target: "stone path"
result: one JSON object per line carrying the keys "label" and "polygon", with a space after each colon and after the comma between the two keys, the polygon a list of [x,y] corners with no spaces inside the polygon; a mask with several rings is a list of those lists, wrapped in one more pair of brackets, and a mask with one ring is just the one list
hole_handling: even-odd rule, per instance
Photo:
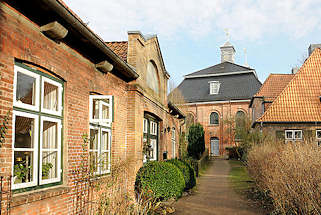
{"label": "stone path", "polygon": [[218,158],[213,161],[211,161],[210,166],[207,170],[206,173],[201,176],[199,180],[197,189],[193,195],[181,198],[176,202],[174,206],[176,210],[175,215],[251,215],[264,214],[264,212],[259,210],[260,209],[251,208],[246,200],[241,198],[237,193],[235,193],[232,187],[230,187],[228,176],[229,176],[230,166],[227,160]]}

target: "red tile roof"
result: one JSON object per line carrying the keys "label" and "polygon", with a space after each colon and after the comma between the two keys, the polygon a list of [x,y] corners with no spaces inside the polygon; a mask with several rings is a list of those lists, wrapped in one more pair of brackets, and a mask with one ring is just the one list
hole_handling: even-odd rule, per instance
{"label": "red tile roof", "polygon": [[299,70],[293,78],[280,94],[274,101],[268,109],[256,122],[321,122],[321,104],[320,100],[321,92],[321,49],[315,49],[314,51]]}
{"label": "red tile roof", "polygon": [[264,97],[265,101],[268,101],[273,102],[282,91],[293,78],[294,76],[294,74],[270,74],[269,76],[263,84],[260,89],[254,96],[255,97]]}
{"label": "red tile roof", "polygon": [[106,42],[107,46],[114,52],[119,56],[126,62],[127,62],[128,43],[128,41],[120,41],[118,42]]}

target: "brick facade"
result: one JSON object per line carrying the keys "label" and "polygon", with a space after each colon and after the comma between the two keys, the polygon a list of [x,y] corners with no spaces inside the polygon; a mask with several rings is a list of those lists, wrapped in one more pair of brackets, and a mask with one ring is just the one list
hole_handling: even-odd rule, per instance
{"label": "brick facade", "polygon": [[[239,102],[234,101],[232,102],[220,102],[208,104],[204,104],[200,103],[196,104],[188,104],[184,106],[184,110],[186,111],[186,115],[190,113],[194,116],[195,122],[199,122],[204,128],[205,132],[205,145],[208,150],[209,148],[209,153],[212,154],[214,153],[211,151],[210,142],[211,138],[219,138],[219,152],[221,156],[226,152],[226,148],[234,145],[235,144],[233,136],[230,132],[231,130],[231,125],[228,121],[235,118],[235,116],[238,111],[243,111],[247,116],[249,113],[249,101],[245,101]],[[210,115],[213,111],[219,114],[219,125],[210,125]]]}
{"label": "brick facade", "polygon": [[[134,158],[132,171],[128,177],[128,191],[133,191],[136,172],[142,165],[142,141],[144,112],[152,113],[160,119],[159,152],[159,158],[162,159],[162,152],[166,150],[171,155],[171,136],[170,132],[164,132],[164,128],[175,127],[177,132],[180,131],[180,120],[170,115],[167,105],[167,82],[169,77],[163,65],[157,39],[142,41],[143,48],[138,40],[139,35],[129,35],[129,50],[128,63],[134,67],[140,76],[138,80],[128,83],[110,72],[106,74],[97,70],[93,62],[64,43],[57,43],[50,39],[40,32],[40,27],[6,3],[0,2],[0,72],[1,76],[0,113],[2,118],[8,110],[13,111],[13,90],[14,68],[15,62],[19,61],[33,68],[47,73],[64,81],[63,138],[62,160],[63,166],[62,182],[56,186],[19,193],[12,196],[11,214],[71,214],[74,206],[72,200],[74,191],[71,170],[75,169],[81,160],[82,146],[82,134],[89,134],[89,97],[90,93],[105,95],[112,95],[114,99],[114,120],[112,124],[112,143],[111,152],[112,160]],[[9,176],[12,172],[12,117],[10,117],[6,142],[0,150],[0,174]],[[144,75],[147,60],[153,60],[158,68],[158,76],[160,93],[156,96],[146,85]],[[178,150],[178,132],[176,150]]]}

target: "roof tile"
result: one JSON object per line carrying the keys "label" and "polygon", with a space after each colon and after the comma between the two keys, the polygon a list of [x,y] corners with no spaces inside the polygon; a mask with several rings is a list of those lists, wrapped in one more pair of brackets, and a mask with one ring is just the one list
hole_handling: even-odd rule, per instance
{"label": "roof tile", "polygon": [[127,62],[128,45],[128,41],[118,41],[116,42],[106,42],[107,46],[114,52],[119,56],[126,62]]}

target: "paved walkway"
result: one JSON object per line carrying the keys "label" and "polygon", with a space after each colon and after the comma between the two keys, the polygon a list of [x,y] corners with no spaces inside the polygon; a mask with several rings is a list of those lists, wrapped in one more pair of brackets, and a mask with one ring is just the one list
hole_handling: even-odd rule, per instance
{"label": "paved walkway", "polygon": [[196,192],[193,195],[181,198],[176,202],[174,206],[176,210],[175,215],[250,215],[265,214],[257,209],[251,208],[246,200],[241,198],[230,186],[228,177],[230,169],[229,161],[222,159],[215,159],[215,161],[211,161],[210,167],[207,169],[206,173],[201,176],[198,183]]}

